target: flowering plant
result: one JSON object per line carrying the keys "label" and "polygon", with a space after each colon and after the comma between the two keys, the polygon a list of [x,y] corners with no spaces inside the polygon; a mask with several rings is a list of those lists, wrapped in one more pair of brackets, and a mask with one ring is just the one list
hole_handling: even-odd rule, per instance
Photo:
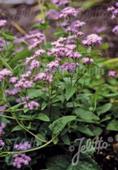
{"label": "flowering plant", "polygon": [[[57,12],[56,21],[57,26],[56,31],[53,36],[55,40],[49,41],[43,30],[38,30],[39,27],[47,25],[47,20],[36,29],[31,31],[26,35],[22,37],[15,37],[4,28],[8,21],[0,20],[0,67],[0,86],[1,84],[0,93],[0,157],[4,158],[5,156],[6,167],[24,168],[36,164],[35,156],[37,158],[42,148],[44,150],[52,144],[58,146],[68,146],[73,143],[73,138],[79,137],[83,136],[93,138],[102,135],[103,132],[110,131],[118,131],[118,110],[117,103],[118,89],[117,85],[118,81],[118,72],[112,68],[109,67],[109,62],[103,56],[105,44],[103,36],[94,33],[87,35],[83,32],[86,23],[77,19],[77,17],[82,10],[72,7],[66,7]],[[64,3],[68,4],[67,0],[65,1],[52,1],[53,3],[59,6],[63,6]],[[93,170],[99,169],[99,166],[94,161],[87,164],[93,167]],[[52,168],[49,163],[42,168]],[[65,170],[68,166],[72,169],[71,165],[66,164]],[[82,168],[81,164],[74,168]],[[117,33],[117,27],[112,30]],[[54,17],[48,19],[56,19]]]}

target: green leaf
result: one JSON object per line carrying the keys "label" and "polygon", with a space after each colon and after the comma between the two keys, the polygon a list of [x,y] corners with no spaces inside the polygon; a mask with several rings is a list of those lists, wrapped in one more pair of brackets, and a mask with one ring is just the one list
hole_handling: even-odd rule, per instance
{"label": "green leaf", "polygon": [[2,38],[3,36],[5,40],[13,41],[14,40],[14,36],[9,32],[2,32]]}
{"label": "green leaf", "polygon": [[78,162],[78,165],[74,166],[71,162],[72,158],[69,157],[71,156],[62,155],[58,155],[60,156],[56,156],[49,159],[46,167],[49,170],[100,170],[100,168],[96,162],[89,156],[88,155]]}
{"label": "green leaf", "polygon": [[68,170],[100,170],[100,169],[97,164],[96,162],[82,161],[80,161],[77,166],[70,165],[67,169]]}
{"label": "green leaf", "polygon": [[107,130],[114,131],[118,131],[118,120],[113,120],[108,124],[107,129]]}
{"label": "green leaf", "polygon": [[88,125],[82,125],[78,127],[78,131],[88,136],[95,136],[91,129],[88,127],[86,126]]}
{"label": "green leaf", "polygon": [[108,103],[104,105],[97,108],[97,112],[99,116],[100,115],[107,112],[111,109],[112,105],[111,103]]}
{"label": "green leaf", "polygon": [[42,121],[49,122],[50,120],[48,116],[45,114],[41,113],[34,118]]}
{"label": "green leaf", "polygon": [[76,88],[72,86],[68,86],[66,89],[66,93],[65,94],[67,102],[72,96],[73,96],[76,91]]}
{"label": "green leaf", "polygon": [[74,120],[76,120],[76,116],[64,116],[56,120],[51,124],[50,125],[49,127],[53,134],[54,135],[59,135],[63,130],[68,123]]}
{"label": "green leaf", "polygon": [[12,132],[24,130],[18,125],[14,127],[11,131]]}
{"label": "green leaf", "polygon": [[93,112],[85,110],[86,109],[80,108],[78,108],[74,110],[74,112],[78,117],[78,121],[81,121],[89,123],[97,123],[98,120],[99,122],[99,117],[96,116]]}
{"label": "green leaf", "polygon": [[11,63],[19,62],[17,61],[20,60],[30,56],[31,54],[31,52],[26,49],[25,49],[21,51],[16,54],[14,58],[12,58]]}
{"label": "green leaf", "polygon": [[30,89],[29,88],[28,93],[29,98],[33,99],[34,98],[40,97],[45,99],[47,94],[45,93],[40,89]]}
{"label": "green leaf", "polygon": [[60,156],[56,156],[49,159],[47,165],[47,169],[50,170],[66,170],[69,164],[69,162],[65,155],[58,155]]}

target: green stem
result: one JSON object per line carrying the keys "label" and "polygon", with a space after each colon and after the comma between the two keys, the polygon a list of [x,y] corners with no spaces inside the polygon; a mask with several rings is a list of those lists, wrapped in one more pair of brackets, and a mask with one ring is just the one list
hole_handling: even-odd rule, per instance
{"label": "green stem", "polygon": [[21,124],[14,113],[12,113],[13,117],[16,121],[19,126],[23,129],[34,137],[38,140],[42,142],[46,142],[47,141],[40,138],[36,135],[30,131],[22,124]]}

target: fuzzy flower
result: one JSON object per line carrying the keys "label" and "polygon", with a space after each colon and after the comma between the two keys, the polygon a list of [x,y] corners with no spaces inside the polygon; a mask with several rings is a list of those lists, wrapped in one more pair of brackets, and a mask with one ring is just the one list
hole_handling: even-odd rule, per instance
{"label": "fuzzy flower", "polygon": [[53,78],[52,74],[51,74],[47,72],[43,73],[39,73],[35,76],[34,81],[40,81],[41,80],[49,82],[49,83],[52,82]]}
{"label": "fuzzy flower", "polygon": [[10,83],[15,84],[17,82],[18,78],[16,77],[11,77],[9,81]]}
{"label": "fuzzy flower", "polygon": [[113,33],[118,34],[118,25],[116,25],[112,30]]}
{"label": "fuzzy flower", "polygon": [[56,10],[52,9],[48,11],[47,14],[47,18],[50,20],[58,20],[59,19],[59,15],[60,13]]}
{"label": "fuzzy flower", "polygon": [[98,45],[102,43],[102,38],[96,34],[91,34],[87,36],[85,40],[84,40],[81,42],[85,45],[91,46],[94,45]]}
{"label": "fuzzy flower", "polygon": [[45,50],[41,49],[40,49],[36,51],[35,50],[34,56],[37,56],[35,57],[40,56],[44,54],[45,54]]}
{"label": "fuzzy flower", "polygon": [[0,140],[0,149],[5,146],[5,144],[3,140],[1,138]]}
{"label": "fuzzy flower", "polygon": [[30,78],[32,74],[31,70],[26,71],[24,74],[21,75],[22,80],[24,80],[24,82],[26,78]]}
{"label": "fuzzy flower", "polygon": [[6,108],[6,106],[5,105],[1,106],[0,104],[0,113],[4,112]]}
{"label": "fuzzy flower", "polygon": [[1,20],[0,21],[0,27],[2,27],[6,25],[7,21],[3,19]]}
{"label": "fuzzy flower", "polygon": [[65,64],[61,65],[61,69],[65,71],[71,72],[75,71],[75,70],[77,66],[77,64],[75,63],[63,63]]}
{"label": "fuzzy flower", "polygon": [[30,102],[26,102],[24,106],[26,108],[30,110],[37,110],[40,105],[38,105],[40,104],[35,101],[28,101]]}
{"label": "fuzzy flower", "polygon": [[69,27],[68,26],[66,30],[68,31],[76,34],[76,33],[80,32],[79,29],[86,24],[85,23],[85,22],[78,20],[74,21],[73,21],[71,25]]}
{"label": "fuzzy flower", "polygon": [[30,98],[27,96],[23,97],[21,97],[16,99],[16,102],[21,104],[22,103],[23,104],[27,102],[25,101],[29,101]]}
{"label": "fuzzy flower", "polygon": [[23,42],[27,42],[29,45],[29,49],[32,49],[38,46],[43,42],[45,41],[45,35],[38,30],[33,30],[31,31],[23,37],[19,38],[17,38],[15,39],[15,43],[18,44]]}
{"label": "fuzzy flower", "polygon": [[0,81],[4,80],[5,78],[11,76],[12,75],[11,71],[5,68],[5,69],[0,70]]}
{"label": "fuzzy flower", "polygon": [[22,150],[27,150],[31,148],[31,144],[27,141],[26,142],[22,142],[18,144],[16,144],[14,145],[14,149],[24,151]]}
{"label": "fuzzy flower", "polygon": [[46,76],[46,73],[42,73],[44,72],[40,73],[39,73],[35,76],[34,81],[45,80]]}
{"label": "fuzzy flower", "polygon": [[69,58],[78,59],[82,56],[81,55],[79,52],[71,52],[71,50],[68,54],[68,56]]}
{"label": "fuzzy flower", "polygon": [[25,154],[18,154],[13,156],[12,165],[17,168],[19,169],[23,167],[24,166],[30,165],[29,164],[31,161],[31,157],[30,157]]}
{"label": "fuzzy flower", "polygon": [[69,2],[69,0],[51,0],[53,4],[54,4],[58,6],[64,6],[68,4]]}
{"label": "fuzzy flower", "polygon": [[0,123],[0,135],[1,137],[4,133],[4,128],[7,126],[3,123]]}
{"label": "fuzzy flower", "polygon": [[118,2],[117,3],[116,1],[115,6],[118,7]]}
{"label": "fuzzy flower", "polygon": [[49,71],[53,71],[57,68],[59,67],[59,60],[57,60],[50,62],[47,66]]}
{"label": "fuzzy flower", "polygon": [[34,59],[35,60],[32,60],[30,64],[29,69],[32,70],[39,67],[40,65],[39,61],[38,61]]}
{"label": "fuzzy flower", "polygon": [[20,88],[23,89],[21,88],[26,89],[31,88],[33,86],[33,82],[29,80],[24,79],[26,78],[22,78],[18,81],[17,82],[15,85],[15,88]]}
{"label": "fuzzy flower", "polygon": [[20,91],[20,89],[18,88],[10,88],[12,89],[8,89],[5,91],[6,95],[10,96],[14,96],[18,94]]}
{"label": "fuzzy flower", "polygon": [[60,18],[74,17],[76,17],[78,14],[79,12],[80,11],[72,7],[67,7],[63,9],[60,14]]}
{"label": "fuzzy flower", "polygon": [[108,75],[110,77],[116,77],[117,76],[117,72],[113,70],[109,70]]}
{"label": "fuzzy flower", "polygon": [[34,31],[30,31],[29,34],[28,34],[25,36],[25,40],[29,43],[29,49],[33,49],[34,48],[41,44],[43,41],[44,43],[45,38],[45,35],[39,31],[37,30],[32,30]]}
{"label": "fuzzy flower", "polygon": [[111,19],[115,19],[118,15],[118,2],[116,2],[115,5],[107,8],[107,11],[111,13],[112,14]]}
{"label": "fuzzy flower", "polygon": [[109,12],[113,11],[115,9],[114,6],[110,6],[112,7],[108,7],[107,10]]}
{"label": "fuzzy flower", "polygon": [[84,57],[83,59],[82,57],[82,63],[86,64],[90,64],[93,63],[93,59],[88,57]]}

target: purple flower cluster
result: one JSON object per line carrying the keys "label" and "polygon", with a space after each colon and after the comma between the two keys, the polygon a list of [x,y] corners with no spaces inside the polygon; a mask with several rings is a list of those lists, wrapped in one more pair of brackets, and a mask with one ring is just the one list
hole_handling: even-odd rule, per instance
{"label": "purple flower cluster", "polygon": [[6,78],[11,76],[12,74],[13,73],[9,70],[5,68],[5,69],[0,70],[0,82],[4,80]]}
{"label": "purple flower cluster", "polygon": [[93,59],[88,57],[84,57],[83,59],[82,57],[82,63],[86,64],[90,64],[93,63]]}
{"label": "purple flower cluster", "polygon": [[26,101],[24,104],[24,108],[27,108],[29,110],[37,110],[39,107],[40,106],[38,102],[34,101]]}
{"label": "purple flower cluster", "polygon": [[25,154],[17,154],[13,156],[12,165],[17,168],[19,169],[23,167],[24,166],[25,166],[29,165],[31,161],[31,157],[30,157]]}
{"label": "purple flower cluster", "polygon": [[43,80],[43,81],[47,81],[47,82],[51,83],[53,79],[53,75],[50,73],[46,72],[42,72],[37,74],[36,75],[34,79],[35,82]]}
{"label": "purple flower cluster", "polygon": [[1,137],[4,133],[4,128],[7,126],[3,123],[1,123],[0,126],[0,135]]}
{"label": "purple flower cluster", "polygon": [[58,6],[63,6],[69,4],[69,0],[51,0],[52,3]]}
{"label": "purple flower cluster", "polygon": [[0,149],[4,147],[5,145],[4,141],[1,139],[0,140]]}
{"label": "purple flower cluster", "polygon": [[117,77],[118,74],[117,73],[115,70],[109,70],[108,75],[110,77]]}
{"label": "purple flower cluster", "polygon": [[61,65],[61,69],[65,71],[71,72],[75,71],[75,70],[78,65],[79,64],[73,63],[63,63],[65,64]]}
{"label": "purple flower cluster", "polygon": [[73,21],[70,26],[68,26],[66,30],[73,33],[74,34],[78,35],[83,35],[82,31],[81,34],[80,33],[80,28],[85,25],[85,22],[78,20],[75,21]]}
{"label": "purple flower cluster", "polygon": [[53,61],[48,64],[47,65],[48,70],[51,72],[51,71],[55,71],[59,66],[59,60],[54,60],[56,61]]}
{"label": "purple flower cluster", "polygon": [[16,144],[14,145],[14,149],[21,151],[26,150],[31,148],[31,144],[27,141],[26,142],[22,142],[18,144]]}
{"label": "purple flower cluster", "polygon": [[22,42],[27,42],[29,45],[29,49],[32,49],[39,46],[40,44],[44,42],[46,38],[45,35],[38,30],[33,30],[31,31],[26,35],[24,37],[18,38],[15,39],[15,43],[19,43],[18,44]]}
{"label": "purple flower cluster", "polygon": [[116,2],[114,6],[108,7],[107,10],[109,12],[111,12],[112,16],[111,18],[113,19],[117,18],[118,14],[118,2]]}
{"label": "purple flower cluster", "polygon": [[80,56],[80,54],[79,53],[75,53],[74,50],[76,47],[75,42],[75,38],[74,36],[70,36],[66,38],[64,37],[60,38],[56,41],[52,43],[53,46],[48,53],[49,55],[53,55],[59,58],[67,57],[72,58],[79,58]]}
{"label": "purple flower cluster", "polygon": [[59,15],[60,13],[56,10],[52,9],[48,11],[47,14],[47,18],[50,20],[55,20],[55,21],[59,19]]}
{"label": "purple flower cluster", "polygon": [[59,18],[65,18],[72,17],[76,17],[79,13],[80,11],[79,10],[72,7],[67,7],[63,9],[62,9],[60,13]]}
{"label": "purple flower cluster", "polygon": [[113,33],[118,34],[118,25],[116,25],[112,30]]}
{"label": "purple flower cluster", "polygon": [[82,41],[83,44],[89,46],[98,45],[102,43],[102,38],[96,34],[91,34],[87,36],[85,40]]}
{"label": "purple flower cluster", "polygon": [[2,27],[6,25],[7,21],[3,19],[1,19],[0,22],[0,27]]}

